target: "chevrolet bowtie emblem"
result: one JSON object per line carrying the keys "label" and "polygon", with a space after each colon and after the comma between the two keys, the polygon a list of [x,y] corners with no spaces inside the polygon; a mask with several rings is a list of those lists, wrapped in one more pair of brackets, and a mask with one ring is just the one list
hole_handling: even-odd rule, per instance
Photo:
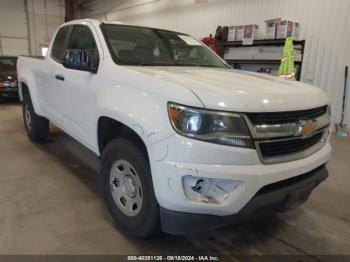
{"label": "chevrolet bowtie emblem", "polygon": [[299,124],[299,135],[303,136],[304,137],[309,137],[313,135],[317,130],[317,125],[315,121],[310,120],[308,121],[300,121]]}

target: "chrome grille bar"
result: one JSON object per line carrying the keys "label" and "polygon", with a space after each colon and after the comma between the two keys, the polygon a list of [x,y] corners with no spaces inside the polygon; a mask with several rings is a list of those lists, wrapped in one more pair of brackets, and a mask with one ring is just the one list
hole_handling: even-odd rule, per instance
{"label": "chrome grille bar", "polygon": [[[256,146],[257,152],[262,163],[265,164],[274,164],[292,161],[304,158],[313,154],[321,149],[326,144],[329,134],[330,116],[326,111],[321,115],[315,116],[313,115],[309,117],[307,114],[299,118],[296,113],[295,121],[287,122],[282,119],[274,121],[270,121],[267,117],[269,113],[264,113],[265,119],[269,120],[265,123],[261,121],[254,123],[250,120],[249,114],[244,115],[244,117],[250,130]],[[299,143],[305,139],[305,146]],[[289,112],[289,115],[293,116],[293,112]],[[312,113],[314,110],[308,110]],[[307,145],[309,141],[310,146]],[[310,141],[314,141],[311,144]],[[286,148],[284,153],[284,147]]]}
{"label": "chrome grille bar", "polygon": [[330,126],[330,116],[326,114],[316,118],[312,120],[301,120],[297,122],[293,123],[278,124],[274,124],[264,125],[266,124],[258,125],[254,125],[250,124],[250,126],[253,138],[258,139],[263,139],[274,138],[285,137],[302,136],[306,137],[309,136],[303,133],[303,128],[308,124],[312,125],[313,131],[311,135],[317,131],[326,127]]}

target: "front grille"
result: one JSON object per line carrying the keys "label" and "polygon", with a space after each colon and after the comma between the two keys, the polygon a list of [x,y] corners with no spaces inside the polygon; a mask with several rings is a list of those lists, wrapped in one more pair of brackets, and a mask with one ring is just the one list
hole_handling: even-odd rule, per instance
{"label": "front grille", "polygon": [[327,106],[323,106],[318,108],[313,109],[296,111],[279,112],[261,113],[248,113],[247,115],[250,120],[252,124],[258,125],[265,124],[279,124],[296,122],[300,120],[304,120],[313,119],[323,115],[327,112]]}
{"label": "front grille", "polygon": [[273,142],[273,141],[259,143],[259,146],[261,154],[264,158],[273,157],[289,154],[297,153],[307,149],[321,141],[324,132],[320,132],[309,138],[298,138],[281,141],[277,141]]}

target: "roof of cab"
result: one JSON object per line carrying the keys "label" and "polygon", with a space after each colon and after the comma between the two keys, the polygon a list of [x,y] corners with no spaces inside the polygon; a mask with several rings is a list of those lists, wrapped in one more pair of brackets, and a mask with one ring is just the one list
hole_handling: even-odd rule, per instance
{"label": "roof of cab", "polygon": [[67,25],[78,24],[82,24],[91,23],[95,25],[99,25],[103,23],[106,24],[118,24],[131,25],[133,24],[128,24],[123,22],[117,21],[102,21],[95,19],[75,19],[77,20],[72,20],[63,24],[62,26]]}
{"label": "roof of cab", "polygon": [[103,21],[95,19],[77,19],[65,23],[60,26],[61,27],[68,25],[83,24],[90,23],[97,27],[101,25],[102,24],[113,24],[126,25],[138,27],[149,28],[163,30],[177,33],[181,34],[185,34],[186,33],[179,32],[172,30],[164,29],[160,28],[152,27],[141,25],[134,24],[121,22],[122,21]]}
{"label": "roof of cab", "polygon": [[95,19],[75,19],[77,20],[72,20],[61,25],[60,27],[67,26],[65,25],[83,24],[90,23],[96,26],[98,26],[102,24],[113,24],[126,25],[140,27],[157,29],[166,30],[166,29],[157,28],[153,27],[150,27],[142,25],[135,24],[122,22],[120,21],[106,21],[108,20],[103,21]]}

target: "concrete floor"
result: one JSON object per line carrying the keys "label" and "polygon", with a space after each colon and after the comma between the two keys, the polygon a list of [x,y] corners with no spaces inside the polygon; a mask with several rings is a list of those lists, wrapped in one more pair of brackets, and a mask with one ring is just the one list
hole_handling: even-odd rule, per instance
{"label": "concrete floor", "polygon": [[96,157],[66,135],[56,130],[51,133],[52,141],[44,144],[33,144],[27,139],[22,122],[21,107],[18,103],[8,103],[0,102],[0,254],[141,254],[177,254],[181,253],[222,254],[250,254],[254,255],[271,254],[282,254],[305,255],[312,261],[322,259],[319,255],[350,254],[350,138],[333,138],[332,142],[334,150],[333,157],[329,164],[330,178],[316,189],[307,203],[301,207],[288,213],[270,216],[254,222],[248,222],[220,229],[189,236],[164,236],[159,239],[147,240],[138,240],[126,237],[115,229],[99,193],[97,175],[98,162]]}

